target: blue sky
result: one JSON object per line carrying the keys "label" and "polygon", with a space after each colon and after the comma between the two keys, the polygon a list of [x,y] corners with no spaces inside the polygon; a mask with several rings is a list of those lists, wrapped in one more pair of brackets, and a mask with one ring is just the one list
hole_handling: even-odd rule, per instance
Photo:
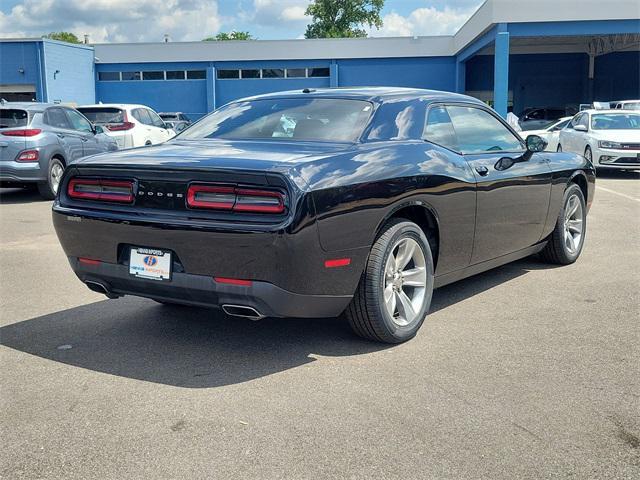
{"label": "blue sky", "polygon": [[[301,38],[309,19],[303,15],[310,0],[137,0],[133,2],[129,0],[0,0],[0,37],[37,36],[53,31],[70,31],[81,37],[88,33],[92,42],[161,41],[165,33],[174,41],[198,40],[221,31],[241,30],[250,32],[259,39]],[[482,2],[482,0],[386,0],[383,12],[384,26],[379,30],[371,30],[370,36],[439,35],[455,32]]]}

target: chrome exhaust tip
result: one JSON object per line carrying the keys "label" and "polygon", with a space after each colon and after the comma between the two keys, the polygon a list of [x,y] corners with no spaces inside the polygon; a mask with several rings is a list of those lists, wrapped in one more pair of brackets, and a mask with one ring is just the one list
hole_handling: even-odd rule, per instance
{"label": "chrome exhaust tip", "polygon": [[221,308],[227,315],[232,316],[246,318],[253,321],[257,321],[266,317],[258,312],[255,308],[247,306],[224,304]]}
{"label": "chrome exhaust tip", "polygon": [[85,283],[89,289],[95,292],[103,294],[111,299],[115,299],[119,297],[119,295],[112,293],[104,284],[95,281],[87,280]]}

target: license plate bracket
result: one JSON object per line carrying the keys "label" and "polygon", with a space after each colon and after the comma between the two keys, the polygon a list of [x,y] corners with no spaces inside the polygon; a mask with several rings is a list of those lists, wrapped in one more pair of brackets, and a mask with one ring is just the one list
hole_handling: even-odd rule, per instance
{"label": "license plate bracket", "polygon": [[130,247],[129,262],[129,273],[133,276],[141,278],[159,281],[170,281],[172,273],[172,252],[164,250],[141,247]]}

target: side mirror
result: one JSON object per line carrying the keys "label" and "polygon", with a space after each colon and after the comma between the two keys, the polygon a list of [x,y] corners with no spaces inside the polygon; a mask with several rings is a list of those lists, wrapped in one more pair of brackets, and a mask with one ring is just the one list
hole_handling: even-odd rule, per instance
{"label": "side mirror", "polygon": [[548,144],[546,140],[541,137],[537,135],[529,135],[526,139],[526,143],[527,151],[534,153],[537,152],[541,152],[545,150]]}
{"label": "side mirror", "polygon": [[587,132],[588,130],[588,129],[585,125],[579,124],[577,125],[575,125],[574,128],[575,131],[583,132]]}
{"label": "side mirror", "polygon": [[93,126],[94,132],[95,135],[104,133],[104,128],[98,125],[95,125]]}

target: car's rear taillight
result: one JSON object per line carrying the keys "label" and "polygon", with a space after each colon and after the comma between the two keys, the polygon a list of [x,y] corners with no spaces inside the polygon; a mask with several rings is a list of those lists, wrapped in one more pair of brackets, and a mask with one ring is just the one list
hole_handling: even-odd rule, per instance
{"label": "car's rear taillight", "polygon": [[6,136],[25,137],[30,137],[35,136],[41,133],[43,131],[40,129],[19,129],[17,130],[11,130],[1,131],[2,135]]}
{"label": "car's rear taillight", "polygon": [[37,162],[39,159],[39,152],[36,150],[26,150],[22,152],[16,157],[16,161],[21,162]]}
{"label": "car's rear taillight", "polygon": [[190,185],[187,194],[187,206],[192,208],[222,210],[251,213],[264,213],[279,214],[285,212],[285,198],[283,194],[277,191],[258,189],[223,186],[201,185]]}
{"label": "car's rear taillight", "polygon": [[97,179],[74,178],[69,181],[67,192],[68,196],[74,199],[79,199],[114,202],[125,203],[133,203],[133,181],[129,181]]}
{"label": "car's rear taillight", "polygon": [[135,126],[135,124],[131,122],[122,122],[124,123],[116,124],[108,124],[104,126],[110,131],[125,131],[133,129]]}

